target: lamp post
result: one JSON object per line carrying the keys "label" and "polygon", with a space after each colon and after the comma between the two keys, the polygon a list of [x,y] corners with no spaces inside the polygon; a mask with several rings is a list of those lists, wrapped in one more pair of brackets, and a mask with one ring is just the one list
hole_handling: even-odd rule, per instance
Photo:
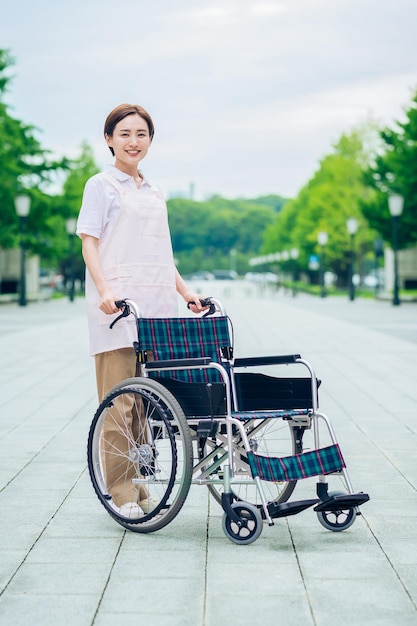
{"label": "lamp post", "polygon": [[230,269],[233,273],[234,272],[236,271],[236,258],[237,252],[235,248],[231,248],[230,251],[229,256],[230,254]]}
{"label": "lamp post", "polygon": [[19,217],[20,225],[20,281],[19,298],[18,302],[20,306],[26,306],[27,302],[26,295],[26,248],[25,244],[26,222],[27,217],[30,211],[31,197],[25,194],[20,194],[15,197],[15,206],[16,212]]}
{"label": "lamp post", "polygon": [[66,231],[69,236],[70,246],[70,283],[69,298],[70,302],[74,302],[75,288],[74,263],[74,239],[76,230],[76,226],[77,222],[76,218],[68,218],[66,221]]}
{"label": "lamp post", "polygon": [[324,231],[319,231],[317,237],[317,239],[321,249],[320,254],[320,295],[322,298],[326,297],[325,280],[325,247],[328,241],[328,233]]}
{"label": "lamp post", "polygon": [[354,267],[354,237],[357,231],[358,227],[358,221],[354,218],[349,218],[346,223],[347,228],[350,238],[349,263],[349,275],[348,279],[349,285],[349,300],[352,301],[355,299],[355,286],[353,281]]}
{"label": "lamp post", "polygon": [[294,298],[295,297],[297,293],[296,283],[297,267],[297,260],[299,255],[299,251],[298,248],[292,248],[290,251],[290,256],[292,260],[293,270],[293,277],[292,275],[293,283],[292,294]]}
{"label": "lamp post", "polygon": [[399,290],[398,267],[398,233],[399,219],[403,210],[404,200],[403,196],[396,194],[392,194],[388,196],[389,211],[392,217],[393,244],[394,260],[394,288],[392,304],[396,306],[400,305]]}
{"label": "lamp post", "polygon": [[286,286],[286,282],[288,279],[288,263],[290,256],[290,255],[289,251],[285,250],[284,249],[281,253],[281,265],[282,281],[282,285],[284,289],[284,292],[286,295],[287,291]]}
{"label": "lamp post", "polygon": [[377,298],[380,286],[379,261],[379,258],[384,254],[383,250],[384,246],[384,243],[382,239],[376,239],[374,242],[374,256],[375,278],[375,296]]}

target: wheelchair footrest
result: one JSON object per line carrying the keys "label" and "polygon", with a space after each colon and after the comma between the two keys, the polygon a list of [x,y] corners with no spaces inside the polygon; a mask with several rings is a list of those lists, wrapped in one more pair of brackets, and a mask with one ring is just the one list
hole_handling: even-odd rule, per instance
{"label": "wheelchair footrest", "polygon": [[316,499],[303,500],[290,502],[278,503],[271,502],[267,506],[271,518],[275,518],[284,517],[297,514],[310,507],[318,503],[319,501],[316,497]]}
{"label": "wheelchair footrest", "polygon": [[317,505],[314,510],[317,512],[324,511],[336,511],[346,509],[354,508],[368,501],[370,498],[368,494],[361,492],[354,494],[346,494],[333,496]]}

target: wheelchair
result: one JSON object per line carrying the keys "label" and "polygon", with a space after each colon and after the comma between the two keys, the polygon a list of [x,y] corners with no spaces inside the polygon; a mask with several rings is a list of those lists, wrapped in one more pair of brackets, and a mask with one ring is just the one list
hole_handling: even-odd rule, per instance
{"label": "wheelchair", "polygon": [[[318,409],[318,389],[320,384],[311,365],[298,354],[254,357],[235,357],[233,350],[233,325],[221,303],[212,297],[201,302],[210,308],[202,316],[171,318],[142,318],[136,304],[128,299],[117,303],[122,312],[118,319],[132,315],[137,318],[138,340],[134,345],[140,371],[137,377],[122,381],[111,390],[98,408],[91,425],[88,438],[88,467],[94,490],[105,509],[118,524],[134,532],[149,533],[163,528],[177,516],[185,502],[191,485],[206,486],[223,510],[222,530],[230,540],[238,544],[250,544],[259,537],[265,525],[273,526],[276,519],[296,514],[310,508],[314,510],[320,523],[328,530],[338,532],[349,528],[360,513],[359,506],[369,500],[369,494],[354,492],[339,445],[329,418]],[[133,493],[135,499],[148,498],[153,506],[136,514],[126,514],[118,504],[115,494],[120,487]],[[314,498],[289,500],[298,482],[310,478],[317,480]],[[111,477],[107,467],[110,462],[112,466]],[[330,480],[337,487],[329,489]]]}

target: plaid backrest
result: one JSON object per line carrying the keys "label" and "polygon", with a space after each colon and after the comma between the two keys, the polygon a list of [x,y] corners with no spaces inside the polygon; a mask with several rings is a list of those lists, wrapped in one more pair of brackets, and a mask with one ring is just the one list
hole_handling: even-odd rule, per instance
{"label": "plaid backrest", "polygon": [[[213,362],[221,363],[221,348],[231,346],[227,316],[216,317],[164,318],[148,318],[138,319],[138,326],[139,346],[141,351],[151,351],[155,361],[171,359],[210,357]],[[189,382],[213,382],[222,381],[219,372],[213,369],[203,370],[186,370],[163,372],[158,372],[157,377],[166,376]]]}

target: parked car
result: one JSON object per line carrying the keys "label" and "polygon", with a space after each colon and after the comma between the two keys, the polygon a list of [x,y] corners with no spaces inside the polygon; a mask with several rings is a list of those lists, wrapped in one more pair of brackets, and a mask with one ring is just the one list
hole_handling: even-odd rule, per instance
{"label": "parked car", "polygon": [[233,280],[237,278],[238,276],[237,272],[233,270],[227,270],[222,269],[218,270],[213,270],[214,278],[217,280]]}
{"label": "parked car", "polygon": [[207,271],[199,271],[190,274],[186,276],[185,277],[186,280],[213,280],[216,278],[215,277],[211,272]]}
{"label": "parked car", "polygon": [[245,274],[245,280],[256,283],[263,284],[278,283],[278,276],[271,272],[265,272],[261,273],[257,272],[249,272]]}

